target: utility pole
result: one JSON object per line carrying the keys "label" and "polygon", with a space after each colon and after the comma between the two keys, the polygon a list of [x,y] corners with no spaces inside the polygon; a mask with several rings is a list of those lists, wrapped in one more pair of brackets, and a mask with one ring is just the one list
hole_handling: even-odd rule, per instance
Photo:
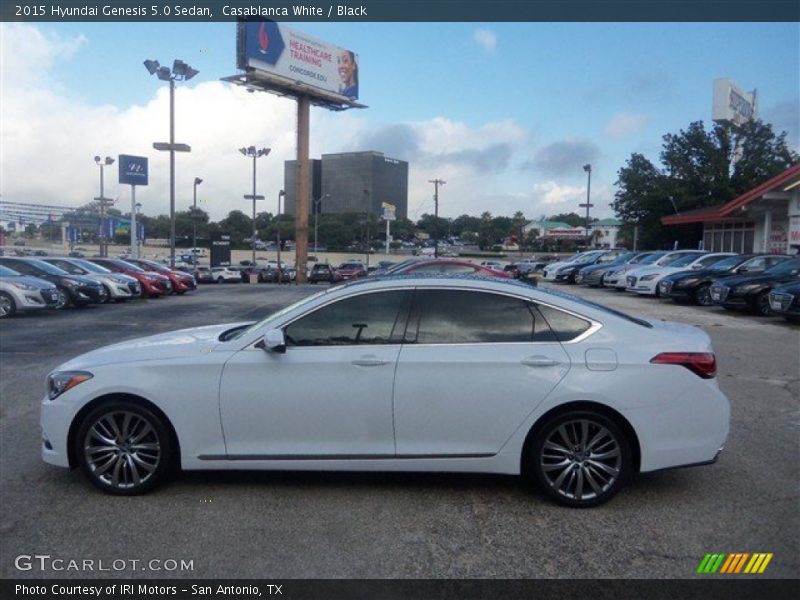
{"label": "utility pole", "polygon": [[318,217],[321,210],[321,206],[323,198],[329,198],[331,194],[326,194],[314,201],[314,252],[315,258],[317,258],[318,248]]}
{"label": "utility pole", "polygon": [[265,199],[264,195],[256,195],[256,163],[257,159],[263,156],[267,156],[272,149],[266,148],[257,149],[253,146],[243,147],[239,149],[240,153],[246,157],[252,157],[253,161],[252,184],[252,194],[243,195],[245,199],[252,199],[253,203],[252,230],[251,247],[252,245],[252,262],[254,267],[256,262],[256,236],[257,232],[256,223],[256,201]]}
{"label": "utility pole", "polygon": [[[435,215],[435,227],[439,228],[438,227],[438,192],[440,184],[445,186],[446,182],[437,178],[436,179],[427,181],[432,184],[433,182],[435,190],[434,193]],[[434,256],[438,258],[438,235],[435,235],[434,246]]]}
{"label": "utility pole", "polygon": [[196,267],[197,263],[197,243],[196,239],[197,227],[197,185],[201,184],[203,180],[195,176],[193,188],[193,207],[192,216],[193,228],[192,255],[194,260],[193,263]]}
{"label": "utility pole", "polygon": [[281,198],[285,196],[285,190],[280,190],[278,194],[278,205],[276,221],[277,254],[278,283],[282,283],[281,249],[281,233],[280,229],[281,219]]}
{"label": "utility pole", "polygon": [[369,268],[370,252],[370,231],[371,209],[369,193],[369,189],[364,189],[363,192],[365,197],[366,213],[366,246],[365,250],[366,260],[366,265],[367,269]]}
{"label": "utility pole", "polygon": [[590,245],[590,236],[589,232],[590,228],[590,210],[594,205],[590,203],[590,196],[591,176],[592,168],[590,164],[583,165],[583,169],[587,174],[587,198],[585,204],[579,204],[579,207],[586,209],[586,223],[585,232],[587,249]]}

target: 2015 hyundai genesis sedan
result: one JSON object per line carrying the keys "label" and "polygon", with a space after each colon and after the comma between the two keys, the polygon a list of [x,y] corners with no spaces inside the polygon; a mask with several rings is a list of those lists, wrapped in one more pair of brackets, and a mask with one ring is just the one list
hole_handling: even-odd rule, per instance
{"label": "2015 hyundai genesis sedan", "polygon": [[49,374],[41,414],[43,460],[64,467],[79,467],[96,487],[113,494],[140,494],[161,483],[173,469],[236,469],[489,472],[530,476],[556,502],[580,507],[600,504],[613,496],[634,473],[715,461],[729,429],[729,404],[715,380],[716,361],[708,335],[694,326],[635,318],[566,294],[542,290],[508,280],[438,275],[365,279],[312,295],[257,322],[194,328],[123,342],[81,355]]}

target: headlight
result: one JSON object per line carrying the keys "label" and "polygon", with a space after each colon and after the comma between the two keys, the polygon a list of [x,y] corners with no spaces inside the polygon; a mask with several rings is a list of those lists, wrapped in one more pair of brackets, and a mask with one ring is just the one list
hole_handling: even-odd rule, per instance
{"label": "headlight", "polygon": [[47,376],[47,390],[49,399],[53,400],[68,390],[94,377],[91,373],[84,371],[62,371],[52,373]]}
{"label": "headlight", "polygon": [[675,282],[675,287],[683,287],[693,285],[701,281],[701,278],[685,278],[687,279],[682,279]]}
{"label": "headlight", "polygon": [[641,277],[640,281],[650,281],[660,276],[660,273],[652,273],[654,274],[649,274],[642,277]]}
{"label": "headlight", "polygon": [[80,285],[81,285],[80,282],[70,279],[62,279],[62,284],[69,287],[76,287]]}
{"label": "headlight", "polygon": [[9,283],[16,288],[28,291],[34,291],[38,289],[38,288],[29,284],[21,282],[13,282],[13,281]]}

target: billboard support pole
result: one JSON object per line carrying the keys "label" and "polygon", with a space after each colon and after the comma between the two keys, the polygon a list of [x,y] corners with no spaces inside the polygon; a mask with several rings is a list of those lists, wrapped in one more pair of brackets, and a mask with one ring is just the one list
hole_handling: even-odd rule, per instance
{"label": "billboard support pole", "polygon": [[295,214],[296,283],[305,283],[308,254],[308,240],[309,188],[309,172],[310,168],[309,149],[310,109],[310,98],[304,95],[297,98],[297,161],[298,169],[295,192],[296,205]]}
{"label": "billboard support pole", "polygon": [[131,254],[135,259],[139,259],[137,237],[137,225],[135,203],[136,205],[135,192],[136,186],[131,183],[131,206],[130,229]]}
{"label": "billboard support pole", "polygon": [[389,252],[390,248],[389,249],[390,243],[390,220],[386,219],[386,237],[385,252],[388,256]]}

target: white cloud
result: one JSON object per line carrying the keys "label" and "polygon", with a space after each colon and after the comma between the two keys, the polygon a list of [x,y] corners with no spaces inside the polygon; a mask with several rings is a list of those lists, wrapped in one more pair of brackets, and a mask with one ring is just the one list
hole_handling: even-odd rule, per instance
{"label": "white cloud", "polygon": [[[578,203],[585,201],[586,188],[578,186],[566,185],[559,184],[554,181],[546,181],[548,182],[538,183],[533,186],[534,192],[534,198],[542,204],[547,206],[556,205],[565,205],[563,208],[569,212],[576,208]],[[559,211],[562,209],[557,207]]]}
{"label": "white cloud", "polygon": [[648,120],[647,116],[643,114],[627,113],[617,113],[608,123],[605,130],[608,135],[615,138],[619,138],[640,131],[646,124]]}
{"label": "white cloud", "polygon": [[497,36],[495,32],[487,29],[477,29],[473,35],[473,40],[488,53],[492,53],[495,51],[497,43]]}
{"label": "white cloud", "polygon": [[[64,94],[54,78],[56,65],[79,52],[88,42],[84,36],[60,37],[30,25],[2,25],[0,121],[0,193],[5,200],[80,207],[99,194],[99,174],[93,160],[94,155],[140,154],[150,158],[150,186],[137,188],[137,199],[146,215],[166,214],[169,209],[169,179],[168,156],[152,149],[153,142],[168,140],[168,86],[162,86],[143,104],[124,106],[94,104],[83,95]],[[284,161],[295,157],[295,102],[266,94],[250,94],[236,86],[212,81],[179,85],[176,94],[176,140],[190,145],[193,152],[176,156],[176,208],[183,211],[191,204],[193,177],[204,179],[197,192],[201,207],[216,221],[235,208],[250,213],[252,205],[241,196],[251,192],[251,165],[235,149],[251,144],[273,148],[269,156],[258,161],[258,192],[268,198],[258,209],[275,212],[278,192],[283,186]],[[401,124],[405,131],[412,131],[409,182],[409,215],[432,211],[432,187],[427,181],[437,177],[449,181],[441,192],[441,214],[448,216],[488,211],[501,216],[533,205],[529,181],[507,176],[515,155],[529,149],[529,133],[511,119],[472,126],[439,115],[429,119]],[[312,109],[311,155],[352,150],[389,150],[382,147],[367,147],[364,140],[379,139],[369,135],[380,129],[360,113],[334,113]],[[129,186],[116,184],[116,165],[106,171],[105,196],[119,199],[117,207],[126,212],[131,204]]]}

